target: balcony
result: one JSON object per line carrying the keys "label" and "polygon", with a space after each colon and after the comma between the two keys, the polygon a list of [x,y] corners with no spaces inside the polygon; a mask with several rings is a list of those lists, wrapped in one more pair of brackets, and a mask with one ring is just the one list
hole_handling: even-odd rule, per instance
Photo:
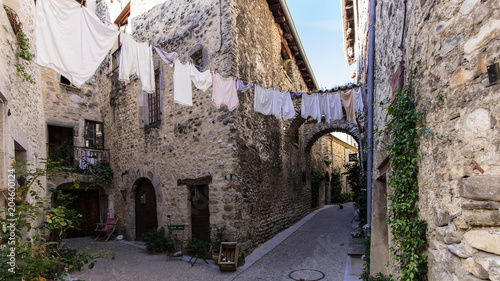
{"label": "balcony", "polygon": [[105,149],[90,148],[84,147],[79,147],[64,143],[61,145],[48,144],[48,148],[49,158],[59,166],[73,167],[80,173],[89,173],[89,166],[94,165],[102,161],[109,162],[110,159],[109,154],[109,150]]}

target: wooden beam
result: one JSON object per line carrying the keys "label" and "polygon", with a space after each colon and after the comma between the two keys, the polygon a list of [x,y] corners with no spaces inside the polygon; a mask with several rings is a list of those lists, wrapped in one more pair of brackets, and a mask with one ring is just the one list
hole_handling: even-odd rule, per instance
{"label": "wooden beam", "polygon": [[212,176],[208,175],[210,176],[205,176],[200,178],[192,179],[178,179],[177,184],[179,186],[184,185],[188,186],[203,185],[211,184],[212,182]]}
{"label": "wooden beam", "polygon": [[276,17],[275,19],[277,23],[282,23],[286,22],[286,18],[283,16],[279,16],[281,17]]}
{"label": "wooden beam", "polygon": [[273,4],[269,5],[270,10],[273,11],[281,9],[281,6],[278,2],[277,4]]}
{"label": "wooden beam", "polygon": [[130,0],[128,3],[118,16],[114,22],[115,25],[120,26],[127,21],[130,14]]}
{"label": "wooden beam", "polygon": [[287,59],[291,59],[292,55],[291,56],[291,52],[287,44],[286,40],[282,37],[281,38],[281,45],[282,53],[286,60]]}

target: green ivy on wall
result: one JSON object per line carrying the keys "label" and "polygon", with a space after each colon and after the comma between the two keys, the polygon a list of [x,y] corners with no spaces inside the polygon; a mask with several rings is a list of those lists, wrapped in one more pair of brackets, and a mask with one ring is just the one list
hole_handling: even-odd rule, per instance
{"label": "green ivy on wall", "polygon": [[26,68],[30,63],[32,60],[34,56],[34,54],[30,52],[30,49],[29,40],[25,33],[23,32],[22,28],[22,26],[17,34],[17,39],[19,46],[19,50],[18,48],[17,54],[19,58],[23,59],[23,61],[16,63],[16,67],[17,69],[21,74],[23,78],[23,80],[33,84],[35,84],[35,82],[32,77],[32,76],[27,73]]}
{"label": "green ivy on wall", "polygon": [[16,63],[16,69],[22,74],[23,80],[33,84],[35,84],[35,82],[32,77],[32,76],[27,73],[26,69],[34,57],[34,55],[30,50],[29,40],[23,30],[22,26],[16,13],[13,9],[3,4],[4,11],[5,10],[10,23],[13,30],[16,35],[19,47],[16,53],[18,57],[23,61]]}
{"label": "green ivy on wall", "polygon": [[417,178],[419,171],[418,165],[421,157],[418,152],[419,143],[417,139],[417,135],[421,129],[420,124],[424,111],[417,109],[417,104],[415,98],[415,87],[414,82],[415,76],[412,72],[404,87],[397,91],[393,100],[387,98],[387,115],[385,119],[385,129],[377,131],[378,137],[385,133],[390,139],[384,148],[390,153],[392,171],[388,182],[392,189],[392,194],[388,195],[390,203],[387,221],[391,227],[393,246],[390,250],[393,252],[401,270],[400,280],[427,280],[427,260],[423,250],[426,243],[426,223],[418,217],[419,209],[417,205],[419,187]]}

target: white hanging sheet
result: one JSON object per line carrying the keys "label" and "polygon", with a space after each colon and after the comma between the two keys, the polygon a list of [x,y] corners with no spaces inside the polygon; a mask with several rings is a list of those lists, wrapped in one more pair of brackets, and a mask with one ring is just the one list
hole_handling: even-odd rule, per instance
{"label": "white hanging sheet", "polygon": [[106,25],[101,22],[94,13],[83,7],[75,1],[38,0],[36,4],[36,12],[37,10],[35,33],[36,57],[36,63],[41,66],[50,67],[68,79],[74,86],[79,87],[87,80],[91,78],[100,64],[109,52],[116,40],[119,33],[117,26]]}
{"label": "white hanging sheet", "polygon": [[147,43],[137,43],[130,34],[123,32],[120,39],[121,43],[121,48],[119,56],[119,80],[129,82],[129,75],[135,74],[140,78],[142,90],[148,93],[154,92],[155,88],[154,68],[152,56],[152,47]]}

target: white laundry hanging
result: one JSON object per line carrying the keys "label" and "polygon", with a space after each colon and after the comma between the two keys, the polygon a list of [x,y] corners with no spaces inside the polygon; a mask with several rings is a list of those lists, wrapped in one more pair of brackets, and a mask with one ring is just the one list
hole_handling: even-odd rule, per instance
{"label": "white laundry hanging", "polygon": [[319,123],[321,120],[321,110],[320,110],[318,94],[316,93],[312,93],[314,94],[303,94],[302,97],[301,112],[301,116],[306,120],[309,116],[315,119]]}
{"label": "white laundry hanging", "polygon": [[137,43],[132,36],[124,32],[121,35],[121,48],[119,56],[119,80],[129,82],[129,75],[135,74],[140,78],[142,90],[148,93],[152,93],[155,89],[154,68],[152,56],[152,47],[147,43]]}
{"label": "white laundry hanging", "polygon": [[41,66],[50,67],[68,79],[74,86],[79,87],[94,75],[96,70],[111,49],[116,40],[119,33],[117,26],[103,24],[96,15],[83,6],[74,1],[38,0],[36,4],[35,42],[36,48],[36,63]]}

